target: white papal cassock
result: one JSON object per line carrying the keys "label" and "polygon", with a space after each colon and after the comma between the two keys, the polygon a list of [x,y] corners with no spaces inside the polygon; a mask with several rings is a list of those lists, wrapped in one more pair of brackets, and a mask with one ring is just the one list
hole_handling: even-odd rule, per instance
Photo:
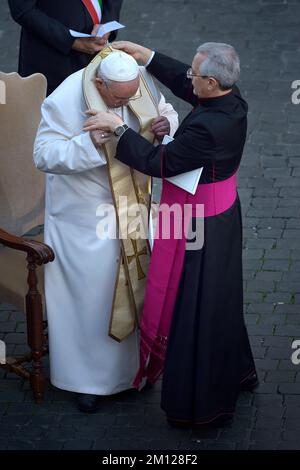
{"label": "white papal cassock", "polygon": [[[96,232],[98,220],[96,213],[99,204],[113,204],[104,155],[93,145],[89,133],[81,131],[86,117],[85,112],[87,108],[82,93],[82,69],[67,78],[45,101],[42,107],[42,118],[35,142],[34,159],[37,168],[47,173],[46,187],[45,242],[54,248],[55,262],[45,265],[45,288],[49,335],[51,382],[55,387],[76,392],[101,395],[113,394],[130,388],[139,366],[139,355],[138,336],[136,332],[120,343],[110,338],[108,332],[120,248],[119,241],[115,239],[98,239]],[[172,135],[178,126],[177,114],[161,95],[159,106],[160,114],[165,116],[170,120]],[[139,129],[138,121],[127,106],[116,110],[123,118],[126,123],[135,130]],[[116,224],[115,219],[110,222]]]}

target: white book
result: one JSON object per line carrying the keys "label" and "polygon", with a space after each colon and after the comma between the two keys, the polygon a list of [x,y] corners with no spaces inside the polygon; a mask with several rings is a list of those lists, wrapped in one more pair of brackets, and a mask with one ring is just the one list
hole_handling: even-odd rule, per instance
{"label": "white book", "polygon": [[[183,189],[193,195],[195,194],[203,169],[203,167],[190,171],[171,177],[166,178],[166,180],[179,187]],[[162,144],[166,145],[174,140],[171,136],[165,135],[163,139]]]}
{"label": "white book", "polygon": [[125,27],[125,26],[116,21],[112,21],[101,25],[100,26],[96,35],[94,35],[78,32],[70,29],[69,31],[72,36],[75,37],[102,37],[106,34],[113,31],[120,29]]}

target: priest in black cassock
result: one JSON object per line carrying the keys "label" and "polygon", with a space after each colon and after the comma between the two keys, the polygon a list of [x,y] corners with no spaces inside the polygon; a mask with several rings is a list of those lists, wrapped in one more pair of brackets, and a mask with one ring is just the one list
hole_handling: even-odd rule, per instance
{"label": "priest in black cassock", "polygon": [[[114,47],[124,50],[146,65],[149,71],[177,96],[190,103],[193,107],[176,132],[174,141],[166,145],[153,146],[131,129],[124,126],[120,117],[102,112],[89,119],[85,126],[86,130],[100,129],[109,130],[119,138],[116,159],[146,174],[163,178],[162,200],[170,203],[204,203],[204,243],[201,249],[187,251],[184,240],[183,251],[171,240],[155,240],[149,273],[141,326],[141,366],[134,384],[138,387],[144,377],[154,383],[163,370],[162,407],[171,423],[197,424],[216,423],[233,415],[240,390],[252,390],[259,384],[243,316],[242,246],[242,225],[240,201],[236,188],[236,173],[240,164],[247,132],[247,105],[235,84],[238,79],[240,70],[239,59],[233,47],[222,43],[205,43],[198,48],[191,67],[161,54],[128,42],[116,42]],[[201,167],[203,169],[196,194],[192,196],[163,179]]]}
{"label": "priest in black cassock", "polygon": [[[88,34],[92,33],[95,25],[103,24],[113,20],[118,20],[123,0],[8,0],[11,13],[14,20],[22,26],[20,43],[19,64],[19,75],[26,76],[39,72],[46,76],[48,83],[47,95],[51,93],[63,80],[73,73],[87,66],[95,54],[104,47],[108,36],[103,39],[97,38],[75,38],[71,36],[69,29]],[[109,37],[110,42],[117,36],[113,31]]]}

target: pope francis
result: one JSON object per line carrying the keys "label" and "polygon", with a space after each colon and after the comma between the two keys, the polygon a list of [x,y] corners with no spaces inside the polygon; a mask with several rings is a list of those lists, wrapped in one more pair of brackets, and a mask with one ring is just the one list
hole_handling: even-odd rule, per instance
{"label": "pope francis", "polygon": [[139,353],[137,319],[142,307],[150,250],[148,239],[136,240],[133,228],[129,228],[127,237],[101,237],[97,228],[99,221],[99,207],[110,205],[113,209],[113,215],[109,220],[111,234],[121,224],[122,212],[119,202],[120,197],[126,196],[129,203],[144,203],[149,209],[150,195],[148,177],[122,164],[114,158],[118,135],[112,137],[99,129],[88,133],[83,130],[86,121],[97,117],[97,111],[112,109],[122,117],[123,121],[150,141],[161,141],[165,134],[174,134],[178,125],[177,114],[160,93],[150,74],[131,57],[123,52],[114,50],[109,46],[98,54],[88,67],[69,76],[44,102],[42,108],[42,118],[37,134],[34,149],[34,161],[37,168],[46,173],[45,242],[54,248],[56,260],[45,267],[45,289],[49,336],[51,383],[58,388],[78,393],[78,406],[81,411],[94,412],[98,409],[101,395],[111,395],[130,388],[139,367]]}

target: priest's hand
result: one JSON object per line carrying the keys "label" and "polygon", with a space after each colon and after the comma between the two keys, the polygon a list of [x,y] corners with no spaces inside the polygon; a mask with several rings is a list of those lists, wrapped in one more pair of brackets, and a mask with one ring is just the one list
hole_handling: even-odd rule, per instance
{"label": "priest's hand", "polygon": [[92,141],[96,148],[98,148],[110,141],[112,134],[102,130],[93,130],[95,131],[90,131],[90,136]]}
{"label": "priest's hand", "polygon": [[110,111],[109,112],[93,110],[94,109],[86,111],[86,115],[90,116],[84,124],[83,130],[88,131],[101,130],[107,132],[113,132],[118,125],[124,124],[123,120],[116,114]]}
{"label": "priest's hand", "polygon": [[160,142],[162,141],[164,136],[170,134],[170,123],[166,117],[164,116],[159,116],[154,119],[153,119],[151,128],[157,140]]}
{"label": "priest's hand", "polygon": [[149,60],[153,51],[140,45],[127,41],[117,41],[112,43],[113,48],[116,49],[122,50],[130,55],[136,60],[142,63],[142,64],[146,64]]}

